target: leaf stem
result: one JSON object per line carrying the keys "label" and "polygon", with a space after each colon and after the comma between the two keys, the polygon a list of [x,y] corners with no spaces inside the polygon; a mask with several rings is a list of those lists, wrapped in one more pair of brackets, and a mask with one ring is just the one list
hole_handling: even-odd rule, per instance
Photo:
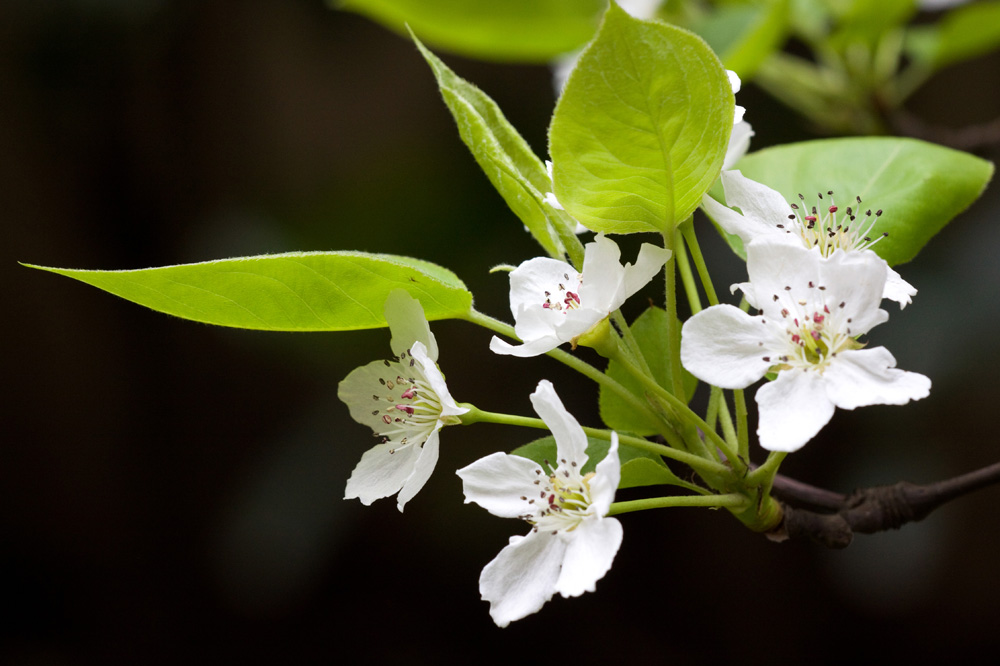
{"label": "leaf stem", "polygon": [[718,305],[719,301],[715,290],[702,253],[697,238],[693,225],[685,225],[680,228],[689,252],[694,263],[710,305]]}
{"label": "leaf stem", "polygon": [[[617,435],[620,442],[634,448],[675,460],[697,470],[712,474],[730,474],[731,470],[726,465],[638,437],[621,434]],[[485,411],[467,403],[460,405],[470,410],[459,417],[463,425],[484,422],[549,430],[543,419]],[[587,427],[582,428],[589,437],[606,440],[611,440],[611,430]]]}
{"label": "leaf stem", "polygon": [[608,516],[637,511],[660,508],[685,507],[734,508],[738,509],[746,506],[750,501],[746,495],[735,493],[719,495],[701,495],[662,497],[611,503]]}

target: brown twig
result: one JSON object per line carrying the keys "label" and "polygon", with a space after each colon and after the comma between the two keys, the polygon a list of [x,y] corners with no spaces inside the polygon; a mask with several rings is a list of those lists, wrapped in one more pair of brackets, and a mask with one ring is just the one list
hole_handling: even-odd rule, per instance
{"label": "brown twig", "polygon": [[[855,533],[873,533],[898,528],[907,523],[921,520],[943,504],[974,491],[1000,482],[1000,461],[975,471],[943,481],[924,485],[902,482],[892,485],[860,489],[847,496],[811,486],[780,475],[775,478],[773,493],[782,503],[784,517],[781,526],[767,536],[774,540],[807,539],[831,548],[843,548],[849,545]],[[793,506],[796,504],[832,511],[828,513]]]}

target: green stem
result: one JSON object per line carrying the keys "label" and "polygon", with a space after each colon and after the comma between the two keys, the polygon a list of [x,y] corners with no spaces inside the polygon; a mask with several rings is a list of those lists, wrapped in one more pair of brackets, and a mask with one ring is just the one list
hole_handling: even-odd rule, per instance
{"label": "green stem", "polygon": [[710,305],[718,305],[719,301],[715,290],[702,253],[697,238],[693,225],[682,227],[682,233],[688,249],[694,263]]}
{"label": "green stem", "polygon": [[[687,465],[691,468],[711,474],[730,474],[731,470],[723,464],[705,459],[695,455],[637,437],[619,434],[618,438],[620,442],[640,450],[670,458]],[[460,405],[470,410],[459,417],[463,425],[484,422],[549,430],[548,424],[538,418],[483,411],[468,403]],[[611,440],[611,430],[583,427],[583,431],[590,437],[606,440]]]}
{"label": "green stem", "polygon": [[677,308],[675,260],[676,254],[675,233],[671,231],[663,233],[664,247],[672,252],[670,259],[665,264],[664,270],[665,280],[665,306],[666,314],[668,367],[671,373],[673,395],[684,395],[680,357],[680,331]]}
{"label": "green stem", "polygon": [[739,458],[734,449],[711,427],[684,402],[658,384],[654,380],[643,373],[626,359],[619,356],[616,360],[639,381],[646,390],[665,401],[675,411],[677,415],[696,427],[700,428],[704,435],[716,446],[720,449],[729,461],[733,469],[742,471],[745,465]]}
{"label": "green stem", "polygon": [[719,396],[718,402],[719,406],[718,414],[723,433],[727,442],[738,450],[738,440],[736,430],[734,427],[732,419],[726,399],[722,389],[712,386],[712,392],[718,392]]}
{"label": "green stem", "polygon": [[[615,393],[631,407],[644,415],[655,423],[661,423],[665,426],[658,432],[675,448],[684,448],[682,440],[676,432],[664,422],[663,417],[654,411],[651,407],[621,384],[606,374],[582,360],[560,349],[553,349],[547,355],[561,362],[606,388]],[[475,310],[470,310],[466,320],[506,336],[518,339],[513,327]]]}
{"label": "green stem", "polygon": [[674,255],[677,260],[677,267],[682,279],[683,284],[692,314],[695,314],[701,311],[702,307],[700,298],[685,248],[683,243],[678,243]]}
{"label": "green stem", "polygon": [[750,501],[746,495],[736,493],[720,495],[702,495],[663,497],[617,502],[612,503],[608,512],[609,516],[636,511],[660,508],[682,507],[741,508],[747,505]]}
{"label": "green stem", "polygon": [[747,421],[747,410],[745,394],[743,389],[734,390],[734,400],[736,408],[738,448],[739,455],[745,460],[749,461],[749,437]]}
{"label": "green stem", "polygon": [[759,486],[764,494],[769,494],[775,476],[781,463],[787,455],[787,452],[772,451],[762,465],[748,474],[746,478],[746,484],[749,486]]}

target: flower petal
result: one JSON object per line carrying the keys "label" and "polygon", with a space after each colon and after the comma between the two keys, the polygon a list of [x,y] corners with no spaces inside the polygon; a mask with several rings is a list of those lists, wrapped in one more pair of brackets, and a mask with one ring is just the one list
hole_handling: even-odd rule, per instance
{"label": "flower petal", "polygon": [[530,340],[521,345],[513,345],[495,336],[491,339],[490,346],[490,350],[497,354],[504,355],[510,355],[520,357],[530,357],[540,355],[552,350],[559,346],[562,341],[555,334]]}
{"label": "flower petal", "polygon": [[470,464],[456,472],[462,480],[466,503],[475,502],[495,516],[507,518],[515,518],[535,513],[536,509],[528,502],[538,497],[539,487],[533,482],[546,476],[538,464],[525,458],[500,452],[495,452]]}
{"label": "flower petal", "polygon": [[411,355],[420,366],[424,379],[434,392],[441,407],[441,416],[453,416],[463,414],[469,411],[469,408],[460,407],[452,397],[446,384],[445,379],[438,366],[430,357],[422,343],[418,341],[411,348]]}
{"label": "flower petal", "polygon": [[555,590],[565,597],[579,596],[585,592],[593,592],[596,588],[596,582],[604,576],[610,568],[622,542],[623,530],[621,523],[616,518],[604,518],[583,521],[576,529],[571,532],[559,535],[566,541],[566,548],[559,577],[555,584]]}
{"label": "flower petal", "polygon": [[611,437],[611,443],[606,457],[597,464],[594,477],[590,480],[590,484],[593,512],[595,516],[605,516],[609,509],[620,481],[621,473],[621,465],[618,453],[618,434],[612,430]]}
{"label": "flower petal", "polygon": [[397,508],[402,513],[404,509],[404,505],[416,495],[424,486],[434,470],[439,456],[439,432],[436,428],[422,445],[413,444],[410,448],[415,448],[419,451],[410,474],[406,479],[401,488],[397,497]]}
{"label": "flower petal", "polygon": [[612,303],[620,296],[625,275],[625,271],[620,262],[621,253],[617,244],[600,232],[593,240],[585,245],[585,253],[582,271],[583,280],[580,286],[580,294],[583,305],[590,309],[603,312],[602,318],[619,306]]}
{"label": "flower petal", "polygon": [[722,168],[724,172],[733,168],[748,151],[751,139],[755,134],[750,123],[740,120],[733,127]]}
{"label": "flower petal", "polygon": [[682,365],[696,377],[718,387],[731,389],[744,388],[760,379],[775,362],[771,360],[766,360],[775,344],[773,331],[765,318],[752,316],[731,305],[721,304],[704,309],[686,321],[682,327],[681,354]]}
{"label": "flower petal", "polygon": [[850,350],[839,353],[823,375],[827,383],[827,394],[837,407],[852,410],[857,407],[878,404],[902,405],[928,396],[931,385],[930,379],[918,373],[904,371],[895,368],[896,362],[891,353],[883,347],[869,349]]}
{"label": "flower petal", "polygon": [[767,229],[767,233],[776,234],[784,233],[776,225],[788,222],[788,215],[792,213],[792,209],[780,193],[762,184],[745,177],[738,170],[722,171],[721,178],[725,192],[726,204],[731,207],[739,207],[745,217],[751,218]]}
{"label": "flower petal", "polygon": [[612,310],[616,309],[627,299],[652,280],[662,268],[672,255],[671,251],[645,242],[641,247],[635,265],[626,264],[624,270],[624,295],[621,301],[613,305]]}
{"label": "flower petal", "polygon": [[482,599],[490,602],[490,614],[497,626],[504,627],[510,623],[538,611],[554,594],[566,545],[560,538],[548,532],[532,532],[525,536],[513,536],[508,544],[483,570],[480,577],[479,586]]}
{"label": "flower petal", "polygon": [[[394,398],[398,397],[399,391],[388,390],[380,380],[384,381],[386,377],[395,377],[404,373],[403,367],[399,363],[393,362],[375,361],[355,369],[338,384],[338,398],[348,406],[352,418],[357,422],[367,426],[377,433],[385,430],[387,426],[382,420],[382,409],[376,412],[376,408],[382,407],[381,403],[392,404]],[[373,395],[373,391],[377,391],[379,395]],[[379,397],[386,398],[380,402]]]}
{"label": "flower petal", "polygon": [[759,408],[759,420],[757,432],[760,445],[766,450],[791,452],[797,450],[816,435],[831,418],[835,410],[834,404],[827,396],[824,379],[818,372],[811,370],[792,369],[780,372],[776,380],[761,387],[755,395]]}
{"label": "flower petal", "polygon": [[375,500],[390,496],[400,491],[413,472],[423,451],[417,444],[400,447],[398,443],[390,442],[379,444],[365,452],[347,482],[344,499],[359,498],[364,505],[371,505]]}
{"label": "flower petal", "polygon": [[917,290],[907,282],[893,269],[887,267],[887,277],[882,297],[898,303],[901,309],[912,302],[912,297],[917,294]]}
{"label": "flower petal", "polygon": [[552,384],[547,380],[541,380],[530,397],[533,407],[552,432],[556,441],[559,460],[557,464],[561,467],[565,464],[576,463],[576,470],[582,469],[588,460],[586,452],[588,439],[577,420],[567,411],[556,393]]}
{"label": "flower petal", "polygon": [[431,332],[420,302],[402,288],[391,291],[384,304],[384,313],[392,336],[390,346],[394,355],[399,357],[417,341],[421,342],[426,348],[428,357],[435,362],[438,357],[438,349],[435,338]]}

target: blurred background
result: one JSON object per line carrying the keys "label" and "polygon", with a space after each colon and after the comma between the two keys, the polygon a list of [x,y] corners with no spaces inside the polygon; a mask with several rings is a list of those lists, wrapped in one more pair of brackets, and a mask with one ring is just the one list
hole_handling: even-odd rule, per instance
{"label": "blurred background", "polygon": [[[744,529],[725,512],[679,509],[622,516],[627,535],[613,567],[592,595],[550,602],[541,612],[499,631],[477,593],[478,572],[524,525],[464,504],[456,469],[490,452],[526,443],[537,433],[485,425],[444,430],[439,470],[402,515],[388,499],[369,507],[341,499],[348,474],[373,440],[336,398],[337,383],[354,367],[389,355],[387,331],[291,335],[222,329],[166,317],[70,280],[20,267],[17,261],[72,268],[137,268],[281,251],[352,249],[414,255],[450,267],[469,285],[481,311],[508,319],[506,278],[488,268],[529,258],[538,251],[462,145],[428,68],[411,44],[360,16],[330,10],[318,0],[35,0],[0,2],[0,200],[4,204],[2,280],[6,309],[0,495],[1,662],[10,664],[173,663],[435,663],[454,658],[483,664],[659,660],[682,664],[717,661],[835,663],[861,655],[923,661],[995,658],[1000,645],[999,489],[981,490],[898,532],[858,537],[846,551],[830,552],[805,543],[774,544]],[[785,462],[784,473],[843,493],[862,485],[933,481],[996,461],[999,302],[1000,190],[994,187],[900,272],[921,294],[870,337],[893,350],[901,368],[928,374],[935,384],[930,398],[910,405],[839,412],[821,436]],[[597,426],[596,391],[550,359],[497,358],[487,352],[489,333],[458,321],[433,325],[453,396],[491,410],[530,414],[528,395],[540,377],[550,378],[581,423]],[[943,71],[910,101],[907,109],[928,123],[958,129],[1000,118],[1000,57],[992,55]],[[444,55],[450,66],[490,94],[541,155],[554,96],[548,68],[487,64]],[[807,123],[748,84],[738,97],[756,131],[753,148],[818,136]],[[702,219],[703,242],[718,286],[743,279],[743,268]],[[628,238],[625,257],[633,257],[640,239]],[[997,143],[977,152],[996,161]]]}

